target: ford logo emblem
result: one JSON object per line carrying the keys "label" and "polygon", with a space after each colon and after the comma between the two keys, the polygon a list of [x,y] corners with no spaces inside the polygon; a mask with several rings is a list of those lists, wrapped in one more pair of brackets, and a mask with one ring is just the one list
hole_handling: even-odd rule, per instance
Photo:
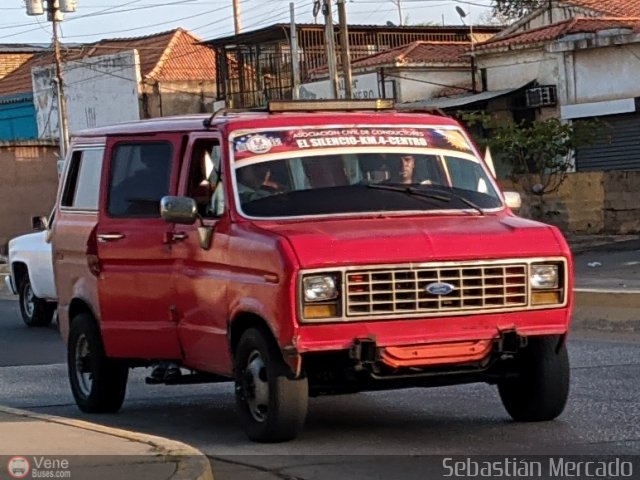
{"label": "ford logo emblem", "polygon": [[435,282],[437,283],[432,283],[426,286],[425,290],[429,293],[433,295],[447,295],[451,293],[455,290],[455,286],[448,283],[440,282]]}

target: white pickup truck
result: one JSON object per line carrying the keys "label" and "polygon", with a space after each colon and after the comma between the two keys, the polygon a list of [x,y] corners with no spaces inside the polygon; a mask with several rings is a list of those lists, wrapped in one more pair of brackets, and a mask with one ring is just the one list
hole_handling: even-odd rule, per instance
{"label": "white pickup truck", "polygon": [[4,278],[8,289],[19,296],[20,311],[25,324],[31,327],[46,326],[51,323],[57,306],[57,298],[53,272],[51,244],[48,240],[48,229],[23,235],[10,240],[8,247],[8,264],[10,268],[10,275]]}

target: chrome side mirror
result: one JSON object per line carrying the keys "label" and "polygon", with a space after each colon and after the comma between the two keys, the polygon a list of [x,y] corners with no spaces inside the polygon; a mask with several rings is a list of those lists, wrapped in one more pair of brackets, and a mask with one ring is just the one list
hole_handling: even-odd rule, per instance
{"label": "chrome side mirror", "polygon": [[160,212],[161,216],[166,222],[187,225],[192,225],[196,221],[198,214],[197,205],[194,199],[188,197],[166,196],[161,199],[160,206]]}
{"label": "chrome side mirror", "polygon": [[513,210],[516,211],[520,209],[522,204],[522,201],[520,193],[513,191],[505,191],[504,194],[505,202],[508,207]]}

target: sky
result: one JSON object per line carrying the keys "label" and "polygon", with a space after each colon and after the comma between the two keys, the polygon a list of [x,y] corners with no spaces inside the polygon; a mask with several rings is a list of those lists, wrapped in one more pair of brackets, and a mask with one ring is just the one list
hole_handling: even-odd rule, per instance
{"label": "sky", "polygon": [[[183,27],[205,40],[232,35],[234,31],[232,0],[77,0],[77,12],[66,14],[61,26],[61,40],[65,43],[93,42],[105,38],[117,38],[141,36]],[[384,25],[388,20],[399,25],[399,1],[405,26],[430,22],[436,24],[461,25],[462,21],[455,7],[460,6],[468,15],[464,22],[483,23],[490,11],[490,0],[347,0],[347,17],[350,24],[370,25],[375,24]],[[27,16],[23,0],[1,0],[0,5],[0,43],[49,43],[51,38],[51,25],[44,16]],[[290,22],[290,3],[294,2],[297,23],[313,23],[313,0],[240,0],[242,32],[249,31],[276,23]],[[321,13],[316,21],[321,24],[324,20]],[[334,7],[334,21],[337,22],[337,14]]]}

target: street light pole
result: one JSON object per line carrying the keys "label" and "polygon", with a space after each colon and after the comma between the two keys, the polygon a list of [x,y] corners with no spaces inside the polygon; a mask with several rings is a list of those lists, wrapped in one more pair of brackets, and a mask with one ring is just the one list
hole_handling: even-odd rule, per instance
{"label": "street light pole", "polygon": [[53,33],[53,41],[55,62],[56,80],[55,80],[58,98],[58,109],[60,137],[60,151],[61,159],[65,159],[69,143],[68,119],[66,101],[64,93],[64,87],[62,69],[62,62],[58,32],[58,21],[56,17],[57,11],[55,0],[49,0],[48,4],[52,19]]}
{"label": "street light pole", "polygon": [[[58,33],[58,24],[62,19],[63,13],[71,13],[76,11],[76,0],[46,0],[47,6],[46,10],[48,18],[52,23],[53,31],[52,42],[54,51],[55,69],[55,79],[54,81],[58,104],[59,130],[59,141],[60,155],[61,159],[65,158],[69,143],[68,120],[66,101],[64,93],[64,87],[62,67],[62,58],[60,48],[60,43]],[[43,0],[26,0],[27,15],[36,16],[44,14]]]}

